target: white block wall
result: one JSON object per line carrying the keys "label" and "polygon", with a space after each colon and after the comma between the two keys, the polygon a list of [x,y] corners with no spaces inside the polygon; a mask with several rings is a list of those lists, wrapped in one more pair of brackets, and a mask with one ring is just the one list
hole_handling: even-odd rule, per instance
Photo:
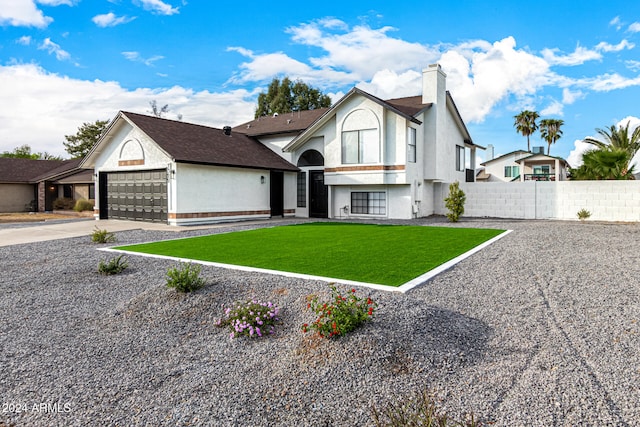
{"label": "white block wall", "polygon": [[[488,217],[522,219],[552,219],[577,220],[577,212],[584,208],[592,213],[589,220],[635,222],[640,221],[640,181],[562,181],[558,182],[520,182],[498,183],[460,183],[460,187],[466,194],[465,217]],[[434,197],[435,213],[444,215],[447,211],[444,205],[444,199],[448,194],[448,183],[438,183],[436,187]]]}

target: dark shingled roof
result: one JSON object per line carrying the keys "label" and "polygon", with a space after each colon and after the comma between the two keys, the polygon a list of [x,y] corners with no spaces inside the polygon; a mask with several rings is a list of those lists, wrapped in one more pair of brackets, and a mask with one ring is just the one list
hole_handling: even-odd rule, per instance
{"label": "dark shingled roof", "polygon": [[61,168],[67,167],[72,161],[68,160],[64,161],[52,160],[38,160],[19,158],[0,158],[0,182],[5,183],[37,183],[40,176],[49,176],[51,171]]}
{"label": "dark shingled roof", "polygon": [[418,113],[426,108],[431,107],[432,103],[424,104],[422,102],[422,97],[423,96],[420,95],[416,96],[392,99],[384,101],[398,110],[407,115],[413,117]]}
{"label": "dark shingled roof", "polygon": [[149,136],[163,150],[177,162],[264,169],[275,170],[298,171],[297,167],[291,164],[262,144],[246,135],[232,131],[230,135],[225,135],[223,130],[204,126],[122,111],[122,114]]}
{"label": "dark shingled roof", "polygon": [[232,129],[235,132],[243,133],[250,136],[260,136],[273,134],[290,133],[300,133],[306,129],[321,116],[329,110],[329,108],[319,108],[312,110],[306,110],[288,113],[284,113],[272,116],[264,116],[237,126]]}

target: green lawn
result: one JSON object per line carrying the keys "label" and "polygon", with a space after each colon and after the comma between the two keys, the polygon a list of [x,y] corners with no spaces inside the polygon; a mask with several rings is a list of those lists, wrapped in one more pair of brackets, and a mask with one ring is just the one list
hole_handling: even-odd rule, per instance
{"label": "green lawn", "polygon": [[281,271],[392,286],[399,286],[501,234],[503,230],[487,229],[361,224],[320,222],[258,229],[159,242],[118,247],[114,249]]}

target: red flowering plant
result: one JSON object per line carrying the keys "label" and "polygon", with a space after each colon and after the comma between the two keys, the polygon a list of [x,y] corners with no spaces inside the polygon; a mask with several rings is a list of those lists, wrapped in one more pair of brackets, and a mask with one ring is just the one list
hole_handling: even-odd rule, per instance
{"label": "red flowering plant", "polygon": [[332,292],[331,299],[327,302],[321,301],[317,295],[312,295],[307,298],[307,309],[313,311],[317,316],[316,320],[310,324],[306,323],[302,325],[302,331],[306,333],[312,330],[317,332],[320,337],[334,337],[344,335],[352,331],[365,322],[372,318],[378,305],[370,297],[364,298],[358,297],[354,288],[346,296],[342,295],[332,283],[330,286]]}

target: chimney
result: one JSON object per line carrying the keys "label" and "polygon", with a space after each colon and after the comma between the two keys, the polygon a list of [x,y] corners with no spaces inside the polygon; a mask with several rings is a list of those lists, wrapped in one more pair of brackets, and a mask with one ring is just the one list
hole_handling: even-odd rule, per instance
{"label": "chimney", "polygon": [[494,156],[494,147],[492,144],[488,144],[485,151],[486,155],[486,157],[485,161],[488,161],[493,160]]}
{"label": "chimney", "polygon": [[433,103],[437,104],[445,101],[446,87],[446,75],[439,64],[430,64],[427,69],[424,69],[422,73],[422,104]]}
{"label": "chimney", "polygon": [[231,130],[233,129],[229,126],[224,126],[223,129],[224,134],[228,136],[231,135]]}

